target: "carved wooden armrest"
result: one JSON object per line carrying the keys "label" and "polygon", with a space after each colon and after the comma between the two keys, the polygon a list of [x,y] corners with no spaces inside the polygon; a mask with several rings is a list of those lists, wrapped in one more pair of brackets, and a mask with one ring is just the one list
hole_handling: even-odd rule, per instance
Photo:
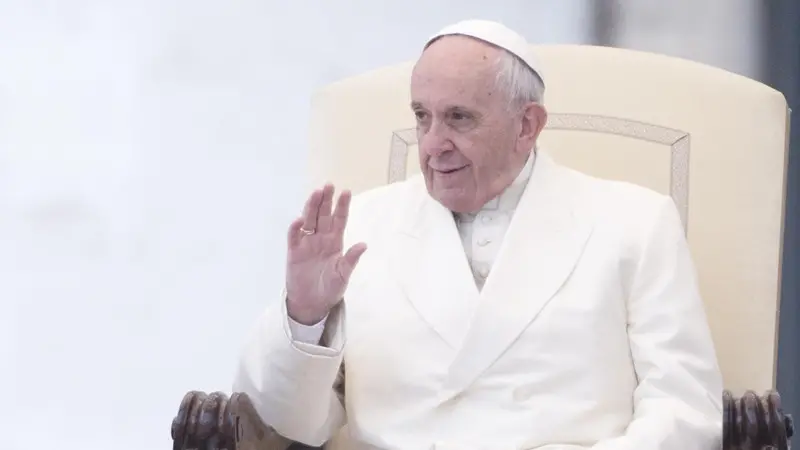
{"label": "carved wooden armrest", "polygon": [[[298,450],[315,448],[295,443],[279,435],[270,427],[261,421],[247,395],[242,393],[235,393],[229,398],[221,392],[209,394],[192,390],[186,394],[172,423],[173,450]],[[792,418],[783,412],[779,394],[771,390],[761,397],[749,390],[739,399],[726,390],[723,394],[723,450],[789,450],[789,440],[794,433]]]}
{"label": "carved wooden armrest", "polygon": [[794,433],[792,417],[783,412],[780,396],[777,391],[770,391],[759,397],[754,391],[748,391],[740,398],[736,398],[728,391],[723,391],[723,450],[759,450],[763,449],[778,450],[788,450],[790,440]]}
{"label": "carved wooden armrest", "polygon": [[233,393],[230,398],[222,392],[206,393],[198,391],[190,391],[184,397],[176,416],[172,421],[171,434],[173,441],[173,450],[297,450],[314,448],[295,443],[281,436],[261,420],[248,396],[242,393]]}

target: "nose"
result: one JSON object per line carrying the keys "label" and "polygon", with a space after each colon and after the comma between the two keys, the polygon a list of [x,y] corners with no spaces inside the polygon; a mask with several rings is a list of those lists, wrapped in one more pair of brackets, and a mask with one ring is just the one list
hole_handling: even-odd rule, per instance
{"label": "nose", "polygon": [[418,132],[418,146],[424,153],[431,157],[436,157],[446,152],[454,149],[454,145],[450,139],[446,126],[435,120],[429,128],[420,128]]}

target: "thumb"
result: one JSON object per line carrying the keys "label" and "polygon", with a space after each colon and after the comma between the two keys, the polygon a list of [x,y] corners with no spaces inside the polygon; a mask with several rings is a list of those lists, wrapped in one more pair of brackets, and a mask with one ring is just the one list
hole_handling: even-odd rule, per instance
{"label": "thumb", "polygon": [[339,273],[343,280],[347,281],[352,273],[359,260],[367,248],[366,243],[359,243],[352,246],[339,260],[338,269]]}

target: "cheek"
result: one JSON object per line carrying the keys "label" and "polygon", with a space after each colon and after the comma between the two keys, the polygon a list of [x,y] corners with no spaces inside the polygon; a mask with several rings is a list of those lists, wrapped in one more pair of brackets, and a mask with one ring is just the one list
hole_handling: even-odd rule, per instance
{"label": "cheek", "polygon": [[464,152],[464,157],[470,161],[472,177],[478,185],[492,184],[501,172],[502,174],[502,169],[505,165],[503,158],[503,152],[498,148],[493,145],[479,145],[475,144]]}
{"label": "cheek", "polygon": [[481,135],[472,140],[468,157],[487,169],[494,168],[499,165],[504,165],[505,162],[515,150],[515,142],[503,133],[492,133]]}
{"label": "cheek", "polygon": [[487,155],[486,146],[479,141],[471,139],[461,139],[453,141],[455,144],[462,159],[466,160],[473,166],[473,170],[481,167],[485,164],[486,158],[490,155]]}

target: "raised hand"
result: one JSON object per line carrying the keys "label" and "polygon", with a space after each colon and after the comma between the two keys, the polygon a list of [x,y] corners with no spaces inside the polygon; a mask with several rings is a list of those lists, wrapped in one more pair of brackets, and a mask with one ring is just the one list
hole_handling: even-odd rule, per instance
{"label": "raised hand", "polygon": [[334,185],[328,184],[322,189],[315,190],[306,201],[303,216],[295,220],[289,228],[286,279],[288,316],[301,324],[312,325],[323,319],[333,307],[341,301],[353,270],[367,247],[364,243],[355,244],[343,254],[343,237],[348,218],[352,193],[346,190],[341,193],[337,201],[336,208],[332,211],[334,195]]}

